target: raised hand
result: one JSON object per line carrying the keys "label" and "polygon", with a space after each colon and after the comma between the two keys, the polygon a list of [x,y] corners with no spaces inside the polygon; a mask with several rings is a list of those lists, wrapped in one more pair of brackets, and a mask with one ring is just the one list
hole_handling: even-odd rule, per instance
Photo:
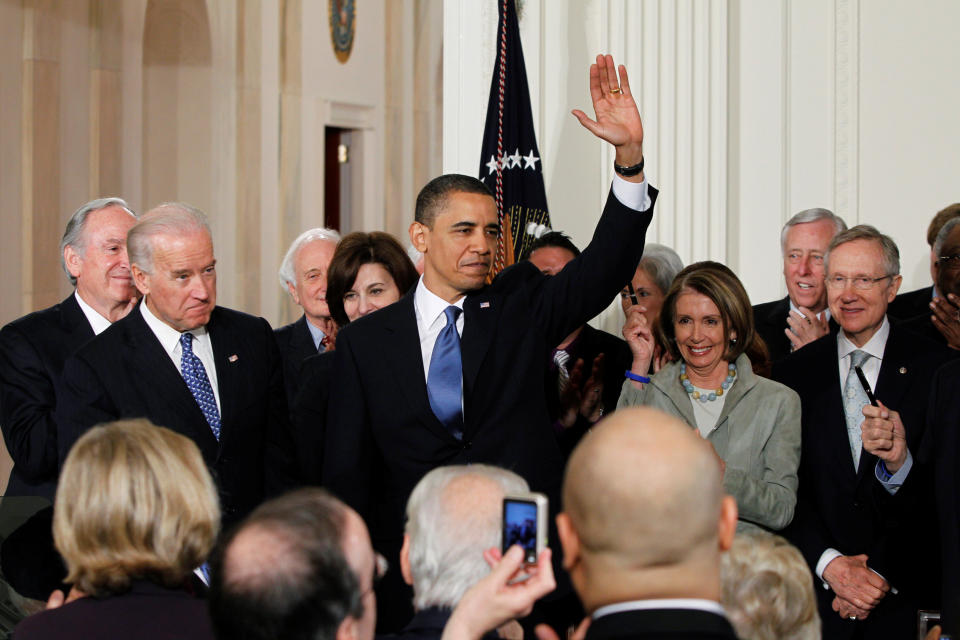
{"label": "raised hand", "polygon": [[878,401],[879,406],[865,405],[863,411],[865,419],[861,425],[862,444],[865,450],[883,460],[888,471],[892,473],[900,469],[907,457],[907,449],[905,429],[898,413],[887,408]]}
{"label": "raised hand", "polygon": [[944,337],[951,348],[960,350],[960,299],[952,293],[945,299],[941,297],[935,298],[930,304],[932,312],[931,320],[935,327]]}
{"label": "raised hand", "polygon": [[645,376],[649,373],[651,364],[655,356],[655,344],[650,326],[644,313],[645,307],[634,305],[627,310],[625,323],[622,330],[622,334],[633,354],[633,363],[631,367],[632,372],[639,375]]}
{"label": "raised hand", "polygon": [[[551,562],[551,551],[547,548],[539,555],[536,566],[524,566],[524,550],[515,545],[502,555],[485,552],[484,557],[492,566],[491,573],[468,590],[461,599],[448,620],[442,636],[442,640],[479,640],[485,633],[502,625],[510,620],[528,615],[538,599],[554,590],[555,584]],[[528,578],[515,581],[522,574],[528,574]]]}
{"label": "raised hand", "polygon": [[592,120],[582,111],[577,109],[572,112],[582,125],[598,137],[608,142],[616,147],[617,163],[626,166],[638,164],[642,159],[643,126],[637,106],[631,92],[628,75],[625,66],[620,65],[618,70],[611,55],[598,55],[596,61],[590,68],[590,92],[596,119]]}
{"label": "raised hand", "polygon": [[818,318],[813,312],[806,308],[799,307],[801,313],[791,310],[787,318],[788,328],[784,330],[792,345],[794,351],[812,342],[829,333],[829,323],[824,312],[823,319]]}

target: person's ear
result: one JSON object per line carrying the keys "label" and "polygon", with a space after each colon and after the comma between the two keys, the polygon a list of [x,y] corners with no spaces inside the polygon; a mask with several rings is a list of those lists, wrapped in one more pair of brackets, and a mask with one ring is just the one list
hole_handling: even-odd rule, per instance
{"label": "person's ear", "polygon": [[138,291],[144,296],[149,294],[149,285],[148,274],[142,270],[137,264],[131,264],[130,267],[134,283]]}
{"label": "person's ear", "polygon": [[82,257],[76,249],[70,245],[66,245],[63,250],[64,262],[70,275],[76,278],[80,275],[82,263]]}
{"label": "person's ear", "polygon": [[400,554],[400,567],[402,576],[404,580],[408,585],[413,586],[413,579],[410,562],[410,538],[409,534],[404,534],[403,542]]}
{"label": "person's ear", "polygon": [[579,537],[568,514],[562,512],[556,515],[556,520],[558,535],[563,553],[563,567],[568,571],[578,563],[580,559],[580,544]]}
{"label": "person's ear", "polygon": [[409,235],[411,243],[420,253],[425,253],[426,245],[426,237],[429,232],[429,228],[424,224],[414,221],[409,228]]}
{"label": "person's ear", "polygon": [[[896,296],[900,287],[902,283],[902,275],[896,275],[891,278],[891,285],[888,293],[887,300],[888,304],[892,302]],[[947,294],[943,293],[941,294],[945,296]]]}
{"label": "person's ear", "polygon": [[358,638],[359,632],[359,620],[348,614],[340,624],[337,629],[336,633],[335,640],[361,640]]}
{"label": "person's ear", "polygon": [[735,499],[729,495],[725,495],[722,500],[720,518],[718,524],[718,543],[720,551],[728,551],[731,547],[735,536],[738,517],[738,511]]}

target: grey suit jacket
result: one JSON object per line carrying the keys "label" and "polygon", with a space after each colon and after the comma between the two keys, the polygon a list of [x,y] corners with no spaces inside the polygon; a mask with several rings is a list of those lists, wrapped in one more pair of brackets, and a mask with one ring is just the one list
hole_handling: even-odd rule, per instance
{"label": "grey suit jacket", "polygon": [[[739,511],[738,532],[760,528],[779,530],[787,526],[793,517],[798,481],[797,472],[800,460],[801,434],[800,400],[798,395],[786,386],[754,374],[748,357],[744,354],[736,359],[738,379],[729,389],[716,427],[707,437],[725,463],[724,486],[726,491],[736,499]],[[640,405],[654,407],[676,416],[696,429],[692,400],[679,382],[680,363],[672,361],[651,378],[651,382],[640,391],[626,379],[617,408]]]}

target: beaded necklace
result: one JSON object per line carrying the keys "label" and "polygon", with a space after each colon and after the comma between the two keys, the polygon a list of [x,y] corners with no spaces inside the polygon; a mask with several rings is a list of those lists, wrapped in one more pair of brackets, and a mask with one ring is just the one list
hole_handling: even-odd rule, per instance
{"label": "beaded necklace", "polygon": [[728,389],[735,379],[737,372],[737,368],[735,363],[728,364],[728,374],[722,383],[720,388],[713,391],[708,394],[704,394],[696,390],[686,374],[686,363],[681,363],[679,379],[686,392],[695,400],[705,403],[709,401],[714,401],[719,397],[723,396],[725,390]]}

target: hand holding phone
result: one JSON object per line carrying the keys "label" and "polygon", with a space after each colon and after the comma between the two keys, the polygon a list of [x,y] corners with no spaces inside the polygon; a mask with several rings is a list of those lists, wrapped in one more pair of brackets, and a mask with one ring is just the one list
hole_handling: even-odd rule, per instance
{"label": "hand holding phone", "polygon": [[502,542],[501,547],[504,556],[513,545],[519,545],[524,551],[524,564],[535,565],[541,552],[547,547],[548,499],[544,494],[531,492],[526,494],[506,495],[503,500]]}

